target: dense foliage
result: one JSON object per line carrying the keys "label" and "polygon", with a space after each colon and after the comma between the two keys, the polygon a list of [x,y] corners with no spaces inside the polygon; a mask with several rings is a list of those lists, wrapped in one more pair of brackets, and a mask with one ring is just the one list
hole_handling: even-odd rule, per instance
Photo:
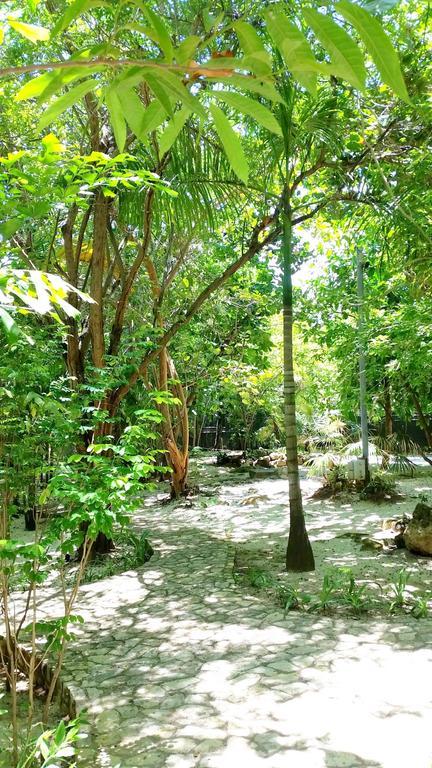
{"label": "dense foliage", "polygon": [[[143,491],[160,476],[169,478],[173,498],[187,493],[190,447],[286,448],[291,524],[286,566],[296,571],[314,568],[302,512],[297,445],[331,434],[357,440],[359,420],[358,349],[367,350],[367,405],[373,432],[393,441],[391,450],[400,454],[401,445],[424,452],[432,443],[430,248],[431,113],[427,98],[430,63],[429,5],[411,0],[311,2],[300,10],[297,3],[216,5],[211,11],[199,2],[171,3],[10,0],[1,5],[0,104],[0,314],[2,341],[0,364],[1,582],[9,685],[16,694],[21,627],[15,627],[7,608],[9,591],[19,582],[27,590],[29,607],[38,588],[56,575],[65,588],[65,615],[45,624],[33,617],[32,650],[45,637],[45,652],[55,663],[45,708],[46,721],[74,621],[73,606],[89,560],[112,548],[114,539],[140,505]],[[30,663],[30,714],[28,732],[23,740],[12,708],[12,765],[42,765],[47,747],[35,746],[32,729],[33,693],[37,665]],[[356,262],[363,262],[365,319],[359,328]],[[14,532],[21,515],[35,538],[24,543]],[[67,749],[76,732],[63,730],[55,743]],[[79,561],[72,583],[64,574],[70,557]]]}

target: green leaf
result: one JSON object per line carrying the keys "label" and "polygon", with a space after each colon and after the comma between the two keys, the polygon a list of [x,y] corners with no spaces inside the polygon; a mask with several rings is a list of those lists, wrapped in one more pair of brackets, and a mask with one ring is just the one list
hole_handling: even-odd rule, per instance
{"label": "green leaf", "polygon": [[105,95],[105,102],[108,109],[113,130],[117,146],[120,152],[122,152],[125,146],[127,133],[126,122],[123,116],[123,109],[119,98],[117,94],[113,89],[109,89]]}
{"label": "green leaf", "polygon": [[160,39],[158,34],[152,27],[137,23],[133,22],[131,23],[127,23],[125,24],[117,30],[117,34],[124,30],[129,30],[137,32],[144,35],[150,39],[160,47]]}
{"label": "green leaf", "polygon": [[[142,128],[147,110],[137,94],[132,88],[116,88],[116,94],[118,98],[126,120],[134,134],[139,138],[142,139],[146,138],[146,134],[144,133]],[[162,110],[164,116],[166,111]]]}
{"label": "green leaf", "polygon": [[176,60],[178,63],[186,66],[192,59],[200,42],[200,38],[196,35],[192,35],[184,39],[180,45],[176,48],[174,52]]}
{"label": "green leaf", "polygon": [[57,72],[49,72],[31,79],[23,86],[20,89],[14,96],[15,101],[23,101],[38,96],[42,93],[58,74]]}
{"label": "green leaf", "polygon": [[247,184],[249,170],[247,160],[243,150],[239,136],[234,130],[230,122],[222,110],[215,105],[210,105],[210,111],[214,121],[215,128],[231,166],[238,177],[242,180],[244,184]]}
{"label": "green leaf", "polygon": [[87,77],[92,74],[105,69],[102,65],[98,67],[89,68],[84,71],[82,67],[72,68],[62,71],[56,71],[45,73],[30,80],[15,94],[14,101],[21,101],[33,98],[38,98],[40,103],[46,100],[60,90],[64,86],[80,78]]}
{"label": "green leaf", "polygon": [[14,235],[15,233],[23,223],[22,219],[18,217],[14,217],[16,218],[9,219],[0,224],[0,237],[3,239],[8,239]]}
{"label": "green leaf", "polygon": [[204,28],[207,35],[212,29],[216,29],[222,21],[224,17],[223,12],[215,16],[211,14],[208,7],[205,7],[202,11],[202,19]]}
{"label": "green leaf", "polygon": [[359,90],[363,90],[365,85],[366,73],[362,52],[346,31],[340,27],[327,15],[321,14],[311,8],[305,8],[304,13],[304,18],[311,27],[319,40],[331,56],[333,68],[338,76],[349,82]]}
{"label": "green leaf", "polygon": [[166,112],[157,100],[155,100],[145,109],[140,126],[136,129],[131,127],[137,137],[144,141],[150,133],[160,126],[162,122],[166,119]]}
{"label": "green leaf", "polygon": [[273,7],[264,14],[268,31],[280,53],[289,70],[293,72],[301,84],[314,95],[316,91],[316,81],[315,66],[317,62],[307,41],[299,29],[277,8]]}
{"label": "green leaf", "polygon": [[132,131],[138,139],[145,142],[148,138],[148,135],[158,127],[166,120],[167,113],[158,100],[152,101],[148,107],[145,107],[136,92],[131,88],[125,88],[123,83],[116,83],[116,94],[121,104],[124,116]]}
{"label": "green leaf", "polygon": [[[190,110],[205,117],[205,111],[197,98],[191,94],[189,90],[184,86],[181,79],[173,73],[167,70],[159,70],[156,75],[155,71],[150,72],[153,83],[156,79],[160,86],[164,86],[165,90],[173,100],[180,100],[184,106],[188,106]],[[143,74],[145,79],[148,79],[148,71],[146,68]],[[151,82],[148,80],[150,86],[155,92]],[[173,111],[171,106],[170,113]]]}
{"label": "green leaf", "polygon": [[180,111],[176,113],[161,135],[159,141],[159,147],[161,155],[164,155],[172,146],[183,127],[191,112],[188,107],[182,107]]}
{"label": "green leaf", "polygon": [[245,62],[251,62],[251,68],[258,74],[262,74],[271,73],[272,68],[270,55],[265,48],[261,39],[253,27],[248,23],[244,21],[238,21],[233,25],[239,40],[245,54]]}
{"label": "green leaf", "polygon": [[31,24],[25,23],[9,18],[9,25],[22,36],[34,43],[41,41],[47,41],[50,36],[50,32],[47,28]]}
{"label": "green leaf", "polygon": [[168,114],[173,115],[174,111],[172,101],[172,95],[164,86],[160,81],[159,73],[156,74],[153,70],[149,72],[146,69],[143,76],[147,82],[157,99]]}
{"label": "green leaf", "polygon": [[231,106],[238,111],[242,113],[250,116],[268,130],[278,135],[283,135],[280,126],[276,119],[269,109],[257,101],[237,93],[225,91],[216,91],[212,91],[212,96],[222,101]]}
{"label": "green leaf", "polygon": [[143,10],[149,22],[155,31],[158,44],[163,52],[167,61],[171,63],[173,60],[174,54],[174,50],[170,36],[168,31],[161,19],[149,6],[143,6]]}
{"label": "green leaf", "polygon": [[398,56],[392,44],[383,29],[379,21],[364,9],[353,5],[345,0],[341,0],[336,6],[336,10],[342,14],[346,20],[352,24],[362,39],[366,47],[383,79],[401,99],[409,103],[409,97],[401,70]]}
{"label": "green leaf", "polygon": [[70,5],[69,5],[52,30],[52,37],[56,36],[65,29],[83,12],[90,6],[91,0],[76,0]]}
{"label": "green leaf", "polygon": [[216,81],[239,89],[240,90],[246,90],[259,95],[270,101],[281,103],[283,103],[283,99],[275,87],[270,83],[264,82],[250,76],[244,77],[235,74],[228,77],[208,78],[209,81]]}
{"label": "green leaf", "polygon": [[54,736],[54,743],[58,746],[62,745],[66,737],[66,726],[64,720],[61,720],[55,731]]}
{"label": "green leaf", "polygon": [[248,68],[244,64],[244,58],[237,58],[223,55],[216,58],[212,58],[198,64],[198,75],[201,71],[206,75],[207,71],[209,71],[217,73],[218,70],[233,70],[237,69],[240,70]]}
{"label": "green leaf", "polygon": [[81,99],[88,93],[92,91],[97,85],[94,79],[86,80],[73,88],[50,105],[45,111],[39,121],[38,130],[41,130],[52,122],[67,109]]}
{"label": "green leaf", "polygon": [[12,317],[4,308],[0,306],[0,323],[3,328],[5,334],[8,342],[10,344],[14,343],[20,335],[20,331],[18,326]]}

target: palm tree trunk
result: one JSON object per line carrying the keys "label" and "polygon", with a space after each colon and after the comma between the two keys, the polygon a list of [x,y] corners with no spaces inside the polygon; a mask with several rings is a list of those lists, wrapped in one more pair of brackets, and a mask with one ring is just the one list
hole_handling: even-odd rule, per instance
{"label": "palm tree trunk", "polygon": [[283,238],[282,245],[283,279],[283,340],[284,362],[284,412],[286,436],[286,447],[289,491],[290,525],[288,544],[286,554],[286,570],[299,572],[315,570],[314,557],[306,529],[300,484],[297,445],[295,397],[295,386],[293,364],[293,310],[292,271],[292,230],[290,212],[284,214]]}
{"label": "palm tree trunk", "polygon": [[389,378],[386,376],[384,376],[383,383],[383,402],[385,418],[384,426],[385,428],[385,437],[390,437],[393,433],[393,421],[392,404],[390,382]]}

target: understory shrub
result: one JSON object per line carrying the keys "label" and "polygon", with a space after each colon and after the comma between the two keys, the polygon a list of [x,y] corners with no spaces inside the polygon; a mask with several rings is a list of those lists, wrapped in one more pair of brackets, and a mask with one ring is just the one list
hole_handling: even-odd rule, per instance
{"label": "understory shrub", "polygon": [[371,477],[369,481],[360,494],[364,498],[383,498],[390,497],[396,493],[396,487],[395,480],[383,472],[377,470]]}
{"label": "understory shrub", "polygon": [[430,604],[432,600],[432,594],[414,593],[408,586],[408,575],[405,568],[398,572],[387,590],[378,583],[368,580],[358,581],[350,568],[341,567],[329,569],[324,575],[318,591],[305,592],[298,586],[281,582],[264,570],[257,568],[249,568],[244,575],[238,576],[237,581],[245,586],[260,590],[271,592],[277,603],[282,606],[285,612],[296,610],[312,613],[321,613],[328,614],[342,610],[356,617],[372,612],[384,612],[392,614],[399,612],[409,612],[416,618],[427,618],[430,614]]}

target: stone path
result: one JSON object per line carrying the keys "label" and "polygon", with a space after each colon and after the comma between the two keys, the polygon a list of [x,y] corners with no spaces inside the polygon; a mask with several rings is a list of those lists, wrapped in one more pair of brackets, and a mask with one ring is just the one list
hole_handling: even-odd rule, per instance
{"label": "stone path", "polygon": [[[432,764],[432,673],[431,622],[409,619],[356,621],[283,613],[234,584],[231,577],[235,539],[269,541],[286,533],[286,515],[279,503],[286,491],[283,480],[264,491],[272,494],[272,503],[241,505],[240,500],[262,491],[264,485],[247,481],[243,484],[222,487],[220,504],[206,507],[146,506],[135,525],[149,529],[157,555],[142,569],[84,586],[77,610],[87,619],[79,639],[69,650],[64,677],[89,711],[91,733],[79,766],[135,768],[339,768],[430,768]],[[318,513],[310,510],[310,524],[318,529]]]}

